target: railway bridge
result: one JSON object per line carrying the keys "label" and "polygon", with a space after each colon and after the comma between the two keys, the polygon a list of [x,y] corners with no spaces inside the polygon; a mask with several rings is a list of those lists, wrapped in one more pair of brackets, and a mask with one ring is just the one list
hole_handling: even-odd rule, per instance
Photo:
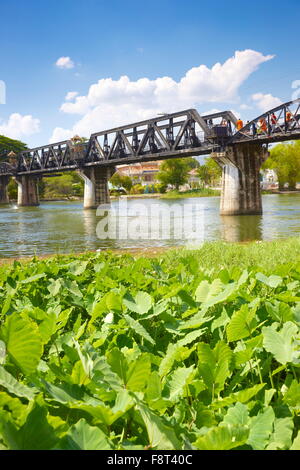
{"label": "railway bridge", "polygon": [[109,202],[108,181],[118,165],[204,155],[211,155],[223,169],[221,203],[220,213],[223,215],[262,214],[262,205],[260,183],[260,169],[262,164],[269,155],[268,148],[271,143],[300,139],[300,99],[280,105],[261,115],[239,128],[237,119],[230,110],[202,116],[194,108],[174,113],[92,134],[86,143],[76,138],[23,151],[18,155],[9,153],[0,165],[0,203],[8,203],[7,186],[10,178],[14,177],[18,185],[18,206],[34,206],[39,204],[38,183],[41,178],[53,176],[68,171],[77,171],[85,182],[84,197],[84,209],[97,208],[100,204]]}

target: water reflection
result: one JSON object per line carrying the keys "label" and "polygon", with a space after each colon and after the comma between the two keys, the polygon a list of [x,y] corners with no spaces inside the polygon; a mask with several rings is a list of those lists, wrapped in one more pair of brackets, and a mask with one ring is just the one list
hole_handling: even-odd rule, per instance
{"label": "water reflection", "polygon": [[221,220],[221,237],[224,241],[231,242],[243,242],[255,240],[262,240],[263,235],[262,228],[262,223],[263,217],[258,215],[254,215],[246,216],[220,216]]}

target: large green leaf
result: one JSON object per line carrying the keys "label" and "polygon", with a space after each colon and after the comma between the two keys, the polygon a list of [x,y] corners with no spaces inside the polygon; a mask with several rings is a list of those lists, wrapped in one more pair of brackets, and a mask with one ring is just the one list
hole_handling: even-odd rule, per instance
{"label": "large green leaf", "polygon": [[140,291],[140,293],[139,291],[133,299],[131,296],[124,297],[123,302],[124,304],[130,311],[135,312],[141,315],[146,314],[151,308],[153,304],[153,302],[152,298],[148,293]]}
{"label": "large green leaf", "polygon": [[273,354],[276,359],[279,363],[284,364],[296,361],[300,355],[300,351],[298,343],[296,340],[297,335],[299,335],[299,328],[295,324],[291,322],[287,322],[279,332],[275,330],[274,326],[266,327],[262,328],[263,338],[263,344],[265,349],[269,352]]}
{"label": "large green leaf", "polygon": [[29,400],[33,399],[35,394],[35,390],[32,389],[18,381],[9,373],[3,368],[5,367],[0,366],[0,385],[10,392],[11,393],[19,397],[26,398]]}
{"label": "large green leaf", "polygon": [[267,407],[264,411],[260,413],[256,416],[251,418],[249,426],[250,428],[249,439],[248,437],[247,443],[255,450],[263,450],[267,445],[271,434],[273,430],[273,425],[275,417],[274,411],[271,407]]}
{"label": "large green leaf", "polygon": [[184,367],[179,368],[172,372],[170,379],[166,382],[166,389],[168,393],[168,399],[171,401],[175,401],[180,398],[183,394],[186,386],[190,378],[194,371],[194,365],[188,368]]}
{"label": "large green leaf", "polygon": [[223,425],[218,427],[214,427],[208,431],[205,435],[198,438],[194,444],[197,449],[202,450],[230,450],[243,445],[246,443],[249,434],[249,430],[245,427]]}
{"label": "large green leaf", "polygon": [[153,346],[155,343],[154,341],[148,332],[146,330],[140,323],[129,316],[130,315],[124,314],[124,317],[127,323],[131,329],[132,329],[140,336],[151,343]]}
{"label": "large green leaf", "polygon": [[24,373],[29,375],[35,372],[43,351],[43,346],[37,325],[30,321],[21,317],[15,313],[7,318],[5,323],[0,331],[1,339],[5,342],[7,351],[11,359]]}
{"label": "large green leaf", "polygon": [[82,419],[69,429],[67,434],[59,446],[64,450],[109,450],[112,448],[107,437],[102,430],[97,427],[91,426],[87,423],[85,419]]}
{"label": "large green leaf", "polygon": [[255,317],[256,309],[249,309],[248,304],[242,306],[240,310],[234,313],[226,329],[228,341],[231,342],[239,340],[246,337],[250,336],[255,329],[257,324]]}
{"label": "large green leaf", "polygon": [[145,424],[147,430],[149,441],[149,445],[151,449],[158,450],[181,450],[182,446],[175,433],[171,426],[167,425],[162,418],[153,413],[149,408],[144,405],[140,404],[137,407]]}

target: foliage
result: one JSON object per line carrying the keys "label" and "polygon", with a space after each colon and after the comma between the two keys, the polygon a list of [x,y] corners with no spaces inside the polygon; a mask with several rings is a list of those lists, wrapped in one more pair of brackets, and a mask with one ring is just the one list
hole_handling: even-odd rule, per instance
{"label": "foliage", "polygon": [[184,198],[201,197],[216,196],[220,196],[220,191],[209,188],[201,188],[199,189],[194,189],[186,191],[177,191],[173,190],[168,192],[161,197],[164,199],[179,199]]}
{"label": "foliage", "polygon": [[12,151],[17,154],[27,148],[26,144],[18,140],[11,139],[7,137],[0,135],[0,158],[2,158],[6,157],[8,153],[12,152]]}
{"label": "foliage", "polygon": [[75,196],[79,197],[83,196],[83,181],[75,172],[69,172],[57,177],[45,178],[43,181],[44,186],[40,190],[40,196],[48,199],[59,198],[61,197],[66,198],[70,198]]}
{"label": "foliage", "polygon": [[300,141],[295,141],[287,144],[278,144],[271,150],[270,154],[270,158],[267,159],[263,166],[264,169],[271,169],[275,170],[277,175],[280,189],[283,189],[285,183],[288,183],[290,189],[296,189],[296,184],[300,179]]}
{"label": "foliage", "polygon": [[117,187],[121,187],[125,188],[127,192],[131,192],[130,191],[133,185],[131,178],[129,176],[121,175],[120,173],[116,172],[111,178],[110,180],[111,184],[112,184]]}
{"label": "foliage", "polygon": [[184,185],[188,180],[188,173],[190,170],[190,166],[188,161],[185,161],[188,159],[171,159],[163,162],[160,166],[160,170],[158,174],[157,173],[157,178],[162,184],[167,185],[172,185],[178,190],[180,186]]}
{"label": "foliage", "polygon": [[215,263],[202,261],[201,252],[178,251],[164,257],[149,259],[103,253],[58,257],[0,266],[0,449],[166,449],[256,449],[299,449],[300,371],[300,262],[296,260],[287,264],[277,264],[271,271],[250,265],[246,269],[230,264]]}
{"label": "foliage", "polygon": [[222,174],[222,170],[221,168],[212,157],[207,157],[204,164],[199,167],[198,167],[197,171],[198,175],[202,182],[206,185],[210,185],[218,183],[220,179]]}
{"label": "foliage", "polygon": [[130,194],[144,194],[145,190],[145,187],[143,185],[139,184],[134,184],[136,185],[133,185],[130,191]]}

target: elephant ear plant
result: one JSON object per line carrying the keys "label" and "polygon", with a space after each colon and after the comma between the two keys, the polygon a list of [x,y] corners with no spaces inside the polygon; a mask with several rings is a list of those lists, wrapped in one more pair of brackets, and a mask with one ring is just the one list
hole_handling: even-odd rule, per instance
{"label": "elephant ear plant", "polygon": [[133,450],[142,449],[215,450],[246,449],[263,450],[300,449],[299,421],[300,403],[300,268],[298,264],[280,265],[271,276],[263,269],[202,269],[200,261],[186,262],[183,255],[174,262],[167,257],[148,259],[102,253],[37,260],[0,267],[0,449],[102,449]]}

